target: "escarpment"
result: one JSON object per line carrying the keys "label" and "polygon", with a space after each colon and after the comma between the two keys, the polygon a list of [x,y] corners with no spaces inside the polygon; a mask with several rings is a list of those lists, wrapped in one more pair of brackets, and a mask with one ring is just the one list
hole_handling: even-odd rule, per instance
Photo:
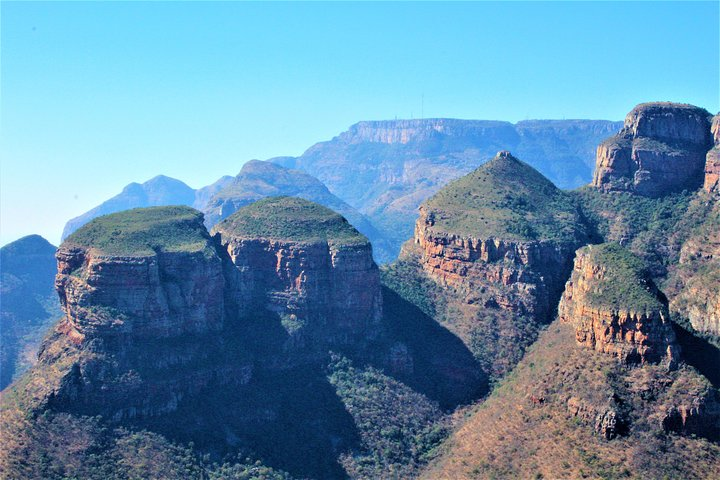
{"label": "escarpment", "polygon": [[221,333],[227,326],[224,299],[225,282],[221,257],[202,223],[202,215],[189,207],[157,207],[127,211],[95,219],[69,237],[57,251],[58,269],[56,287],[65,316],[40,351],[40,368],[67,364],[67,371],[49,398],[51,407],[89,414],[102,414],[115,420],[152,416],[172,412],[183,398],[212,386],[247,383],[250,375],[250,365],[246,359],[223,356],[225,338]]}
{"label": "escarpment", "polygon": [[577,251],[572,275],[567,284],[558,309],[560,321],[574,325],[577,343],[586,347],[613,355],[626,363],[663,362],[671,366],[677,362],[679,349],[671,326],[667,303],[649,278],[643,271],[642,262],[628,251],[616,244],[604,244],[585,247]]}
{"label": "escarpment", "polygon": [[711,127],[711,131],[714,144],[713,148],[709,150],[706,156],[704,185],[704,189],[708,192],[717,194],[720,193],[720,114],[713,116]]}
{"label": "escarpment", "polygon": [[649,197],[659,197],[671,192],[696,189],[702,185],[706,161],[706,154],[713,144],[710,131],[710,115],[706,110],[689,105],[657,102],[637,105],[626,117],[623,128],[614,136],[603,141],[597,149],[596,166],[593,179],[593,186],[603,191],[629,191]]}
{"label": "escarpment", "polygon": [[372,258],[371,244],[341,216],[324,207],[299,198],[287,197],[272,197],[245,207],[214,228],[223,249],[227,251],[231,260],[229,294],[234,306],[245,315],[262,312],[279,317],[291,343],[306,350],[321,352],[331,346],[350,345],[358,346],[379,336],[382,311],[379,271]]}
{"label": "escarpment", "polygon": [[[510,368],[516,355],[507,356],[507,348],[519,355],[524,347],[534,340],[538,326],[549,322],[571,267],[574,250],[588,241],[589,234],[573,201],[539,173],[507,152],[500,152],[495,158],[468,175],[452,183],[426,202],[421,208],[415,231],[414,245],[406,247],[404,256],[416,255],[425,273],[448,292],[449,301],[460,313],[446,323],[481,357],[485,357],[486,366],[497,375]],[[491,351],[498,336],[510,340],[511,345],[503,345],[504,354]]]}

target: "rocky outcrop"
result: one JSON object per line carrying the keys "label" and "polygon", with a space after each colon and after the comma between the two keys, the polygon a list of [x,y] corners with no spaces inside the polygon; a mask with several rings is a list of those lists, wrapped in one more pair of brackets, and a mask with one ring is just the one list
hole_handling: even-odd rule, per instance
{"label": "rocky outcrop", "polygon": [[467,301],[472,304],[478,291],[487,290],[493,293],[485,306],[495,306],[544,321],[550,314],[551,306],[550,299],[558,293],[564,283],[564,275],[569,269],[574,246],[541,241],[515,241],[492,237],[486,238],[467,237],[433,230],[432,212],[421,206],[414,239],[420,251],[424,270],[441,285],[451,287],[467,295]]}
{"label": "rocky outcrop", "polygon": [[415,255],[424,272],[444,290],[448,307],[447,326],[463,339],[478,357],[487,356],[484,366],[494,375],[501,376],[520,358],[525,347],[534,341],[540,325],[551,322],[554,308],[572,267],[572,257],[575,250],[588,241],[588,234],[574,204],[558,189],[538,172],[503,150],[492,160],[468,175],[450,184],[421,206],[412,244],[406,246],[401,258]]}
{"label": "rocky outcrop", "polygon": [[[66,370],[61,381],[49,398],[51,407],[89,414],[101,414],[116,421],[165,414],[173,411],[182,399],[211,386],[246,383],[250,377],[250,363],[239,358],[231,359],[222,354],[226,324],[224,297],[225,282],[221,256],[202,223],[202,215],[188,207],[160,207],[122,212],[97,221],[80,230],[61,245],[57,253],[58,269],[56,287],[65,316],[41,350],[39,363],[49,368],[65,365]],[[131,224],[137,224],[141,230],[134,231]]]}
{"label": "rocky outcrop", "polygon": [[711,132],[713,137],[714,147],[707,152],[706,159],[705,168],[704,189],[710,193],[720,193],[720,114],[713,116],[711,127]]}
{"label": "rocky outcrop", "polygon": [[603,191],[630,191],[644,196],[658,197],[668,193],[685,189],[693,190],[699,188],[703,183],[706,153],[712,146],[709,121],[710,115],[706,110],[689,105],[668,103],[647,103],[638,105],[626,117],[623,128],[616,135],[605,140],[598,146],[593,186]]}
{"label": "rocky outcrop", "polygon": [[713,439],[720,439],[720,396],[717,390],[710,388],[701,393],[691,392],[692,395],[685,394],[685,402],[676,402],[664,410],[661,416],[662,428],[666,431],[686,435],[695,435]]}
{"label": "rocky outcrop", "polygon": [[[323,207],[298,198],[277,197],[258,202],[240,210],[213,230],[224,250],[228,252],[231,261],[229,295],[235,307],[244,315],[264,313],[279,318],[288,335],[288,348],[324,354],[330,346],[362,345],[379,334],[382,305],[379,270],[373,260],[371,244],[339,215]],[[303,228],[293,233],[283,234],[273,229],[281,229],[285,220],[304,224],[314,214],[322,217],[311,220],[316,225],[308,231]],[[267,225],[269,230],[261,231],[253,230],[257,225],[250,220],[256,213],[273,218]],[[324,232],[317,229],[321,224],[328,227]]]}
{"label": "rocky outcrop", "polygon": [[566,286],[558,308],[560,321],[574,325],[576,341],[579,345],[618,357],[623,363],[640,364],[648,362],[663,362],[669,365],[676,364],[679,351],[671,325],[666,301],[661,297],[649,278],[642,271],[640,261],[617,244],[605,244],[585,247],[577,251],[572,275]]}

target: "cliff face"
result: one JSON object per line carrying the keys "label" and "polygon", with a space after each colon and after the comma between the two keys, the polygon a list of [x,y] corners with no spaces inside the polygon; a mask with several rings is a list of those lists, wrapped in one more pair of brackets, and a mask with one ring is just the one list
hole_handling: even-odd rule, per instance
{"label": "cliff face", "polygon": [[706,158],[705,170],[704,187],[705,190],[710,193],[720,193],[720,114],[713,116],[711,127],[711,132],[713,137],[714,147],[708,151]]}
{"label": "cliff face", "polygon": [[[49,401],[54,408],[104,415],[115,420],[154,416],[174,411],[181,399],[211,385],[247,383],[250,375],[250,365],[237,360],[231,363],[218,352],[223,340],[221,332],[225,326],[224,279],[221,259],[202,223],[202,216],[189,207],[169,207],[124,212],[107,218],[119,234],[114,243],[100,246],[90,237],[108,234],[109,224],[96,223],[70,237],[57,251],[58,269],[56,287],[65,316],[40,352],[39,363],[50,367],[70,358],[75,359]],[[157,222],[178,227],[168,239],[146,238],[144,232],[137,232],[140,240],[123,231],[123,222],[126,218],[138,223]]]}
{"label": "cliff face", "polygon": [[720,291],[718,287],[720,280],[720,203],[712,196],[698,199],[706,204],[709,211],[702,223],[697,226],[682,246],[678,265],[672,269],[668,283],[668,295],[670,299],[670,307],[673,313],[688,320],[694,329],[702,333],[720,336]]}
{"label": "cliff face", "polygon": [[664,362],[671,366],[677,362],[679,350],[670,322],[667,304],[660,296],[651,281],[642,273],[640,261],[629,252],[614,244],[606,244],[586,247],[578,250],[571,277],[567,284],[558,308],[558,315],[561,321],[575,326],[576,341],[585,347],[616,356],[624,363]]}
{"label": "cliff face", "polygon": [[[214,229],[224,250],[228,252],[233,266],[230,271],[230,297],[242,315],[263,312],[278,316],[288,335],[289,346],[322,353],[330,346],[360,344],[378,336],[382,306],[378,268],[373,261],[370,243],[362,237],[341,217],[327,209],[298,198],[281,197],[262,201],[244,208]],[[316,212],[326,217],[323,221],[335,231],[328,232],[323,238],[313,235],[305,236],[301,229],[284,237],[273,229],[284,222],[276,216],[287,216],[288,220],[300,223]],[[257,230],[257,224],[252,218],[256,214],[273,218],[267,225],[267,230]]]}
{"label": "cliff face", "polygon": [[623,128],[616,135],[605,140],[598,146],[593,184],[596,188],[606,191],[631,191],[645,196],[658,197],[671,192],[685,189],[694,190],[703,184],[706,152],[712,147],[708,112],[700,108],[682,104],[662,103],[649,103],[636,106],[626,117]]}
{"label": "cliff face", "polygon": [[496,376],[504,374],[519,358],[527,345],[534,340],[539,326],[550,321],[556,304],[572,265],[572,256],[575,249],[587,241],[588,234],[574,205],[567,196],[536,171],[505,152],[501,152],[497,157],[470,174],[447,186],[422,206],[416,225],[413,244],[406,247],[402,258],[416,255],[422,268],[431,279],[444,288],[448,307],[443,315],[447,326],[466,342],[490,373]]}

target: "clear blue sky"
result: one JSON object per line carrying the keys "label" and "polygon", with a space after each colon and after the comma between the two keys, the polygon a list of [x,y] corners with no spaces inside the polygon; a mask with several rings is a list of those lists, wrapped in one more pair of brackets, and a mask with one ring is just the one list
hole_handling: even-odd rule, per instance
{"label": "clear blue sky", "polygon": [[17,3],[2,1],[1,8],[1,143],[0,244],[36,232],[57,243],[64,222],[119,192],[125,184],[164,173],[199,188],[225,174],[236,174],[245,160],[299,154],[315,142],[331,138],[358,120],[419,116],[424,93],[424,116],[511,120],[530,118],[596,118],[620,120],[637,102],[661,100],[693,103],[715,112],[719,110],[719,2],[689,3],[327,3]]}

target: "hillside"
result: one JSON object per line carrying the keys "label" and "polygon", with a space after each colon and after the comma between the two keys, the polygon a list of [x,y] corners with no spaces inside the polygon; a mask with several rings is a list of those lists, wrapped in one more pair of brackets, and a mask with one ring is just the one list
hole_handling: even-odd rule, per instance
{"label": "hillside", "polygon": [[437,306],[434,317],[462,340],[491,378],[497,380],[512,369],[522,356],[526,347],[534,342],[541,327],[551,321],[564,284],[570,273],[574,250],[590,241],[590,232],[574,200],[531,167],[504,151],[471,173],[447,185],[421,206],[413,241],[406,244],[394,270],[403,271],[405,275],[426,276],[434,286]]}
{"label": "hillside", "polygon": [[447,433],[445,415],[455,407],[484,395],[488,385],[470,354],[451,334],[383,287],[368,241],[341,216],[319,205],[293,197],[274,197],[244,207],[216,227],[220,234],[211,239],[202,222],[202,214],[188,207],[157,207],[130,210],[96,218],[69,237],[59,248],[56,287],[65,315],[42,344],[38,363],[0,396],[0,427],[10,440],[0,444],[0,475],[4,478],[128,478],[156,473],[161,478],[245,478],[263,474],[268,478],[393,478],[413,475]]}
{"label": "hillside", "polygon": [[54,276],[56,268],[55,247],[38,235],[30,235],[4,246],[0,250],[0,391],[33,364],[42,338],[52,323],[58,320],[61,315],[59,304],[54,288]]}

